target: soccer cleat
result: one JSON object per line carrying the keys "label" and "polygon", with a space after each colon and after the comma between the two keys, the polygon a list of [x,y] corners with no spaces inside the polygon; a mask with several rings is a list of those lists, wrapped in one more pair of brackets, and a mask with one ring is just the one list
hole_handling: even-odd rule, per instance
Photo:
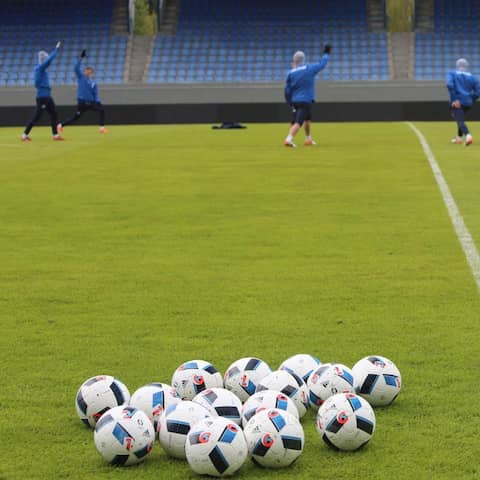
{"label": "soccer cleat", "polygon": [[65,140],[62,136],[58,135],[59,136],[55,136],[51,139],[53,139],[53,141],[63,141]]}
{"label": "soccer cleat", "polygon": [[101,127],[100,126],[99,131],[101,134],[105,134],[108,133],[108,129],[105,127]]}
{"label": "soccer cleat", "polygon": [[32,139],[28,136],[22,136],[21,139],[22,142],[32,142]]}
{"label": "soccer cleat", "polygon": [[285,139],[284,144],[284,146],[287,147],[295,148],[298,146],[292,142],[286,141]]}
{"label": "soccer cleat", "polygon": [[57,126],[57,130],[59,133],[63,132],[63,127],[61,123],[58,123]]}
{"label": "soccer cleat", "polygon": [[457,137],[451,139],[451,143],[454,144],[461,144],[463,143],[462,138],[457,136]]}
{"label": "soccer cleat", "polygon": [[466,137],[465,142],[465,146],[468,146],[472,144],[473,142],[473,138],[469,133]]}
{"label": "soccer cleat", "polygon": [[313,146],[318,144],[313,140],[311,139],[306,139],[308,140],[305,140],[304,145],[307,146]]}

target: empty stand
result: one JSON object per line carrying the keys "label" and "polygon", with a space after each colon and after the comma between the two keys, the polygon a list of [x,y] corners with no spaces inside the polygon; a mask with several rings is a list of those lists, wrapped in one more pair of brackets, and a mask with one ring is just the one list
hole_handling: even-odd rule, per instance
{"label": "empty stand", "polygon": [[480,45],[478,41],[480,30],[480,2],[476,0],[435,0],[434,9],[434,33],[416,33],[415,54],[415,79],[420,80],[445,80],[447,71],[454,69],[456,58],[463,57],[468,59],[474,71],[480,71]]}
{"label": "empty stand", "polygon": [[385,80],[389,78],[386,34],[382,33],[367,33],[367,2],[355,0],[324,0],[318,3],[307,0],[288,1],[282,0],[244,0],[240,1],[208,0],[182,0],[176,35],[161,35],[157,37],[148,77],[148,83],[167,82],[242,82],[283,81],[290,67],[290,60],[295,50],[302,49],[307,53],[307,60],[313,62],[322,56],[323,45],[328,42],[334,45],[334,54],[330,65],[321,75],[328,80]]}

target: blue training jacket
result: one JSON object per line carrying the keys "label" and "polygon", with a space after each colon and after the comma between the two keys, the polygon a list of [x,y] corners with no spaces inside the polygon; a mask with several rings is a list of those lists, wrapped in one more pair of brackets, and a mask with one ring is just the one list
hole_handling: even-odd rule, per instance
{"label": "blue training jacket", "polygon": [[285,98],[288,104],[299,103],[313,103],[315,100],[315,78],[318,73],[326,67],[330,55],[325,53],[319,63],[303,65],[290,70],[286,78],[285,93]]}
{"label": "blue training jacket", "polygon": [[98,95],[98,87],[96,82],[92,79],[90,79],[86,76],[81,67],[82,59],[80,58],[77,62],[74,69],[75,73],[77,77],[78,86],[77,93],[77,97],[78,101],[87,102],[100,102]]}
{"label": "blue training jacket", "polygon": [[463,106],[471,106],[480,96],[480,85],[477,78],[469,72],[461,71],[455,70],[457,71],[450,71],[447,76],[447,80],[446,85],[450,95],[450,103],[458,99]]}
{"label": "blue training jacket", "polygon": [[34,83],[37,90],[36,98],[38,98],[51,96],[51,90],[49,78],[48,74],[46,70],[58,54],[58,49],[56,48],[46,59],[45,61],[35,67],[34,72]]}

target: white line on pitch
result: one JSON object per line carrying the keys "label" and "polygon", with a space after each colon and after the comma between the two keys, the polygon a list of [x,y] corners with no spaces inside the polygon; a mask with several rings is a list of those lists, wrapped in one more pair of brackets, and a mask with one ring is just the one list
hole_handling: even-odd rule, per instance
{"label": "white line on pitch", "polygon": [[421,131],[414,125],[410,122],[406,122],[416,135],[430,164],[434,177],[441,192],[444,202],[446,206],[452,223],[469,265],[478,288],[480,292],[480,255],[471,234],[466,225],[447,183],[428,143]]}

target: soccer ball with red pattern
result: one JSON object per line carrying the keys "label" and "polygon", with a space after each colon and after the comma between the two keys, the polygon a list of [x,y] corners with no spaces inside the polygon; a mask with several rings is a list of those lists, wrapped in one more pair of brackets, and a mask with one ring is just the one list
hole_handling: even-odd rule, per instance
{"label": "soccer ball with red pattern", "polygon": [[150,453],[153,447],[155,436],[153,425],[145,413],[130,406],[119,406],[111,409],[104,413],[97,422],[94,433],[94,442],[97,450],[104,459],[112,465],[123,466],[133,465],[142,462]]}
{"label": "soccer ball with red pattern", "polygon": [[100,417],[108,410],[114,407],[126,404],[130,401],[130,394],[127,387],[120,380],[108,375],[98,375],[87,380],[81,385],[77,393],[75,402],[77,414],[84,424],[93,428]]}
{"label": "soccer ball with red pattern", "polygon": [[184,400],[191,400],[199,393],[207,389],[216,387],[223,388],[223,380],[221,375],[213,365],[208,362],[201,360],[192,360],[184,363],[177,368],[173,375],[171,383],[183,401]]}
{"label": "soccer ball with red pattern", "polygon": [[326,444],[335,449],[349,451],[357,450],[367,444],[370,440],[374,432],[376,423],[374,411],[370,405],[364,398],[352,393],[341,393],[329,397],[322,405],[319,409],[317,416],[317,431]]}
{"label": "soccer ball with red pattern", "polygon": [[211,417],[200,421],[193,425],[188,436],[186,444],[186,458],[192,470],[198,474],[208,475],[218,477],[230,476],[242,467],[248,455],[248,450],[246,440],[243,431],[238,425],[231,421],[222,417]]}

